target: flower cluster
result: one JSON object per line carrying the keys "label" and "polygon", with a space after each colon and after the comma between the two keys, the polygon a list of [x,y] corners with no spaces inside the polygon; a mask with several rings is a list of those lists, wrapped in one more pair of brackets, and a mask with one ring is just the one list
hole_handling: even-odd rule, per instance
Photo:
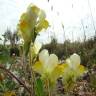
{"label": "flower cluster", "polygon": [[48,50],[45,49],[43,50],[39,53],[39,60],[32,66],[33,70],[41,75],[41,77],[45,79],[46,78],[47,78],[52,82],[56,82],[57,78],[62,77],[64,83],[68,81],[69,79],[69,78],[75,81],[76,81],[76,79],[80,76],[86,71],[84,66],[82,65],[80,65],[80,56],[76,54],[75,53],[68,58],[67,58],[65,63],[63,64],[59,64],[59,62],[58,57],[54,54],[50,54],[49,56]]}

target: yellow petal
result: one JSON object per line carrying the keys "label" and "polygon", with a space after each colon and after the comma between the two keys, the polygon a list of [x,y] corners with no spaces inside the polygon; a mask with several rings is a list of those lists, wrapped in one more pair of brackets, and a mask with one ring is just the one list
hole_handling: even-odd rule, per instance
{"label": "yellow petal", "polygon": [[27,10],[29,14],[32,13],[39,15],[38,12],[39,14],[40,9],[41,8],[39,8],[35,5],[31,3],[28,7]]}
{"label": "yellow petal", "polygon": [[44,64],[48,61],[49,55],[48,50],[45,49],[43,50],[39,53],[39,59],[42,64]]}
{"label": "yellow petal", "polygon": [[63,76],[64,72],[64,70],[69,66],[66,64],[58,64],[54,69],[52,72],[50,78],[51,76],[51,81],[55,82],[58,78]]}
{"label": "yellow petal", "polygon": [[81,61],[80,60],[80,56],[75,53],[74,54],[70,56],[70,61],[73,69],[75,69],[79,66]]}
{"label": "yellow petal", "polygon": [[35,42],[33,47],[35,54],[39,54],[38,53],[42,46],[42,44],[38,42]]}
{"label": "yellow petal", "polygon": [[24,21],[21,21],[20,25],[21,29],[26,27],[27,26],[27,22],[23,20]]}
{"label": "yellow petal", "polygon": [[48,72],[52,72],[54,69],[58,64],[58,57],[54,54],[50,54],[49,58],[47,58],[48,60],[45,65],[47,66],[45,66]]}
{"label": "yellow petal", "polygon": [[79,65],[77,71],[79,75],[85,74],[83,73],[86,71],[84,66],[83,65]]}
{"label": "yellow petal", "polygon": [[44,20],[42,21],[36,25],[36,31],[37,33],[41,31],[43,29],[47,29],[49,25],[48,21],[46,20]]}
{"label": "yellow petal", "polygon": [[70,58],[66,59],[66,65],[67,63],[69,67],[72,68],[73,68]]}
{"label": "yellow petal", "polygon": [[45,19],[46,18],[46,14],[45,14],[44,10],[40,10],[39,13],[39,21],[41,21]]}
{"label": "yellow petal", "polygon": [[[22,14],[22,15],[20,19],[20,21],[18,25],[18,29],[25,42],[27,42],[31,41],[32,37],[32,32],[31,32],[33,27],[35,26],[35,23],[34,23],[30,21],[29,23],[29,17],[27,13],[26,13]],[[32,23],[32,27],[31,25]],[[32,20],[32,17],[31,18]],[[33,24],[34,24],[34,25],[33,26]]]}
{"label": "yellow petal", "polygon": [[41,62],[38,61],[32,66],[33,70],[42,75],[44,70],[42,69],[44,69]]}

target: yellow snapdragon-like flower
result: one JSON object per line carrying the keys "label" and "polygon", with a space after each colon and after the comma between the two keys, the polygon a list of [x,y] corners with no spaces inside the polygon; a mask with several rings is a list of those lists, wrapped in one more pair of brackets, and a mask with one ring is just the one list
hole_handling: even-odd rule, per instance
{"label": "yellow snapdragon-like flower", "polygon": [[40,74],[43,78],[48,78],[52,81],[55,82],[58,77],[62,74],[63,74],[65,66],[61,65],[63,64],[60,65],[58,59],[58,57],[54,54],[50,54],[49,56],[48,50],[45,49],[41,51],[39,55],[39,61],[36,62],[33,67],[34,71],[35,71]]}
{"label": "yellow snapdragon-like flower", "polygon": [[63,81],[64,85],[66,91],[70,90],[74,87],[74,83],[75,83],[77,78],[78,78],[84,74],[85,71],[86,73],[85,67],[79,63],[81,62],[80,57],[78,54],[75,53],[72,55],[67,59],[66,60],[66,64],[64,65],[68,65],[64,71],[63,77]]}
{"label": "yellow snapdragon-like flower", "polygon": [[39,53],[39,61],[36,62],[33,67],[34,70],[42,75],[42,74],[46,73],[50,74],[57,65],[58,63],[58,57],[54,54],[50,54],[49,56],[48,50],[45,49],[43,50]]}
{"label": "yellow snapdragon-like flower", "polygon": [[36,34],[42,30],[43,29],[47,29],[49,25],[48,21],[46,19],[46,15],[44,11],[36,6],[37,5],[31,4],[30,4],[27,9],[26,12],[25,12],[21,15],[20,20],[18,26],[19,32],[23,38],[25,40],[23,41],[29,42],[27,41],[31,41],[34,36],[34,32],[36,32]]}
{"label": "yellow snapdragon-like flower", "polygon": [[76,72],[77,75],[82,75],[85,71],[85,70],[84,66],[79,63],[81,63],[80,56],[78,54],[74,53],[74,54],[69,57],[71,58],[66,59],[66,64],[68,64],[70,70],[74,70],[72,71]]}
{"label": "yellow snapdragon-like flower", "polygon": [[[86,73],[86,70],[84,66],[80,64],[81,60],[80,61],[80,56],[77,54],[75,53],[72,55],[67,59],[66,60],[66,64],[64,65],[68,65],[64,71],[63,78],[63,80],[64,84],[69,86],[69,81],[70,83],[71,84],[76,81],[76,79],[83,75],[84,73],[85,71]],[[71,87],[71,86],[70,85],[70,87]]]}
{"label": "yellow snapdragon-like flower", "polygon": [[45,29],[46,30],[49,26],[49,24],[47,20],[46,19],[46,15],[44,11],[35,5],[34,4],[30,4],[27,9],[26,12],[23,13],[20,18],[18,26],[18,34],[23,38],[24,42],[24,53],[26,57],[28,54],[31,43],[32,42],[33,44],[35,40],[39,32],[40,32]]}

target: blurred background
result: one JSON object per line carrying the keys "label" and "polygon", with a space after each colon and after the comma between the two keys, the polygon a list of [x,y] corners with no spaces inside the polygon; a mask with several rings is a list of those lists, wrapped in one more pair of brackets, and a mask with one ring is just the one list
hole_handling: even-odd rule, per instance
{"label": "blurred background", "polygon": [[[79,41],[83,41],[86,39],[92,38],[95,34],[96,36],[96,27],[95,29],[96,23],[96,0],[0,0],[0,10],[1,8],[0,15],[0,36],[3,40],[2,36],[7,29],[10,29],[12,32],[16,30],[17,26],[17,24],[22,13],[26,11],[27,6],[31,3],[32,3],[38,6],[43,9],[46,13],[46,17],[48,18],[50,25],[50,26],[46,31],[46,32],[40,34],[40,36],[38,36],[37,40],[44,43],[45,44],[51,42],[51,38],[54,37],[57,39],[57,42],[62,43],[66,40],[74,41],[79,40]],[[1,41],[0,41],[1,44],[3,42]]]}

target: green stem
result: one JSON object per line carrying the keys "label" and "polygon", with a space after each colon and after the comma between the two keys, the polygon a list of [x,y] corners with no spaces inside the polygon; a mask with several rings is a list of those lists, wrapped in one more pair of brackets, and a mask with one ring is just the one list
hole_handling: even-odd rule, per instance
{"label": "green stem", "polygon": [[48,96],[52,96],[51,93],[50,86],[50,82],[48,78],[46,81],[47,85],[46,88],[47,86]]}
{"label": "green stem", "polygon": [[34,77],[35,79],[34,73],[32,69],[33,62],[32,64],[32,62],[33,60],[31,52],[31,47],[29,50],[29,68],[31,73],[31,77],[30,81],[31,85],[31,96],[35,95],[34,94]]}

